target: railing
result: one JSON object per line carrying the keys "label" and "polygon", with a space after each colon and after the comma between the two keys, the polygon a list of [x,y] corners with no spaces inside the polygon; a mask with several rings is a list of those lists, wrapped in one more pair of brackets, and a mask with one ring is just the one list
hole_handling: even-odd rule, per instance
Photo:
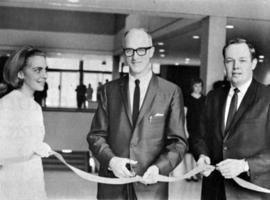
{"label": "railing", "polygon": [[[91,167],[89,165],[89,153],[85,151],[74,151],[70,153],[64,153],[60,151],[56,151],[59,153],[60,153],[69,164],[75,167],[83,170],[88,172],[91,171]],[[66,166],[61,163],[58,159],[53,156],[48,157],[50,158],[44,158],[42,159],[43,165],[44,170],[58,170],[60,171],[65,170],[69,170]]]}

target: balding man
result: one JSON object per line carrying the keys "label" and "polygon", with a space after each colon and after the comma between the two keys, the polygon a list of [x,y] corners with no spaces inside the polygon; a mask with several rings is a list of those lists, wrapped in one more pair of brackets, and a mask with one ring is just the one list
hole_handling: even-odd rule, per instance
{"label": "balding man", "polygon": [[93,120],[90,132],[87,138],[90,149],[98,159],[101,165],[99,173],[100,176],[125,178],[139,175],[143,177],[142,183],[138,183],[122,185],[99,184],[97,198],[100,199],[168,199],[168,183],[157,183],[157,177],[159,174],[168,175],[177,165],[181,161],[186,150],[186,140],[184,132],[184,117],[182,93],[179,87],[169,82],[158,77],[153,74],[150,60],[154,53],[154,49],[151,36],[142,29],[131,29],[125,34],[123,51],[130,71],[129,75],[104,85],[100,93],[100,98],[98,103],[98,107]]}

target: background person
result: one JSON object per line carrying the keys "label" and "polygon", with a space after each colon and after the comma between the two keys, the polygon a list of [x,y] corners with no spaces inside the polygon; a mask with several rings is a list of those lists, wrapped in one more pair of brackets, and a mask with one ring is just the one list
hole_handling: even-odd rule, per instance
{"label": "background person", "polygon": [[90,105],[92,101],[93,95],[93,89],[90,83],[89,82],[86,93],[86,98],[88,102],[88,108],[90,108]]}
{"label": "background person", "polygon": [[[196,137],[196,133],[198,133],[200,115],[201,115],[203,107],[204,107],[205,97],[202,93],[203,85],[203,81],[199,78],[193,78],[190,85],[191,91],[190,95],[185,99],[186,117],[186,124],[187,128],[188,138]],[[196,167],[196,163],[194,159],[192,153],[191,155],[190,150],[185,156],[184,162],[186,166],[186,171],[189,171]],[[197,181],[200,177],[200,175],[196,175],[186,180],[192,180]],[[188,140],[190,144],[190,139],[188,139]]]}
{"label": "background person", "polygon": [[76,92],[77,104],[77,108],[86,108],[85,102],[86,100],[86,90],[87,90],[86,86],[82,83],[80,83],[75,90]]}

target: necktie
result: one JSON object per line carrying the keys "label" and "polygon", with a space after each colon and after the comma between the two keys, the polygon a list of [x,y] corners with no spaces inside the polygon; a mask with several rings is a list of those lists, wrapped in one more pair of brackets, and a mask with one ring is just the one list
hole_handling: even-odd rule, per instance
{"label": "necktie", "polygon": [[239,92],[241,91],[237,88],[235,88],[234,91],[234,93],[230,104],[229,111],[226,124],[226,129],[224,130],[227,130],[229,128],[235,114],[237,110],[238,96],[238,92]]}
{"label": "necktie", "polygon": [[139,87],[140,82],[137,78],[135,81],[135,87],[133,99],[133,111],[132,115],[133,125],[137,124],[136,123],[139,112],[140,102],[140,85]]}

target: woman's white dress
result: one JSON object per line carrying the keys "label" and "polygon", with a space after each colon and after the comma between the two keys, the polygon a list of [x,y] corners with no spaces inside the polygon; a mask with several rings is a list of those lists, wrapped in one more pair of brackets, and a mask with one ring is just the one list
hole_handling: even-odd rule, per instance
{"label": "woman's white dress", "polygon": [[[34,150],[43,142],[45,132],[41,107],[31,98],[16,90],[12,91],[12,92],[0,99],[0,165],[2,160],[13,158],[19,158],[28,157],[33,154]],[[14,164],[3,164],[0,168],[0,200],[42,200],[47,199],[46,196],[44,181],[44,176],[41,158],[36,156],[30,160]]]}

